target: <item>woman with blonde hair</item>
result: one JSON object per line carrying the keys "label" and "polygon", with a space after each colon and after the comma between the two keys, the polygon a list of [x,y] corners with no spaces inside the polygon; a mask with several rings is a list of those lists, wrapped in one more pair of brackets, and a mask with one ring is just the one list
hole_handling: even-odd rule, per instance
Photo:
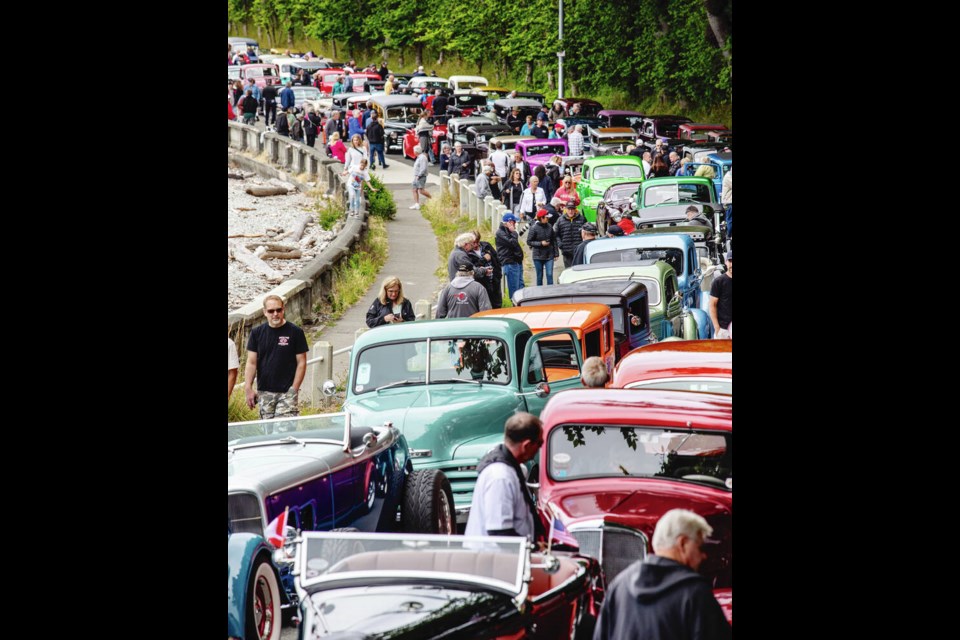
{"label": "woman with blonde hair", "polygon": [[345,164],[345,160],[346,148],[343,142],[340,138],[339,132],[333,132],[330,138],[329,149],[332,156],[341,162]]}
{"label": "woman with blonde hair", "polygon": [[403,297],[402,284],[399,278],[395,276],[389,276],[383,282],[379,294],[369,309],[366,316],[366,323],[369,328],[373,328],[387,324],[397,323],[405,321],[412,321],[416,319],[411,302]]}
{"label": "woman with blonde hair", "polygon": [[363,143],[363,137],[359,134],[353,134],[350,139],[350,145],[346,150],[344,165],[348,168],[354,165],[359,165],[361,160],[369,160],[368,155]]}

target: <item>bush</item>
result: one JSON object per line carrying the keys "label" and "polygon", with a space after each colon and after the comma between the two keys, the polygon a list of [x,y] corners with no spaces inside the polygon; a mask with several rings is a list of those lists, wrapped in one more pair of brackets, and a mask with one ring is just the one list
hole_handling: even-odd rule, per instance
{"label": "bush", "polygon": [[396,216],[397,210],[396,205],[391,192],[376,176],[371,175],[370,182],[373,188],[377,189],[377,192],[367,191],[368,203],[368,212],[370,215],[385,219],[392,219]]}
{"label": "bush", "polygon": [[335,200],[327,199],[321,199],[316,206],[318,224],[325,230],[330,230],[345,215],[345,210],[341,204]]}

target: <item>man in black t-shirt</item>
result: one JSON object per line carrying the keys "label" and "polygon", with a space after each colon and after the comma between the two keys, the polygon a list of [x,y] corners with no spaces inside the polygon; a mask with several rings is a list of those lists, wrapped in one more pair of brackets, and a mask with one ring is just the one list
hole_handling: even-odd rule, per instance
{"label": "man in black t-shirt", "polygon": [[732,249],[726,254],[726,262],[727,272],[714,279],[710,291],[710,316],[713,324],[714,338],[728,338],[728,328],[732,321]]}
{"label": "man in black t-shirt", "polygon": [[[248,408],[253,408],[259,398],[259,414],[261,419],[299,415],[298,394],[306,372],[306,355],[308,348],[304,332],[298,327],[284,319],[284,301],[278,295],[269,295],[264,300],[264,313],[268,322],[253,329],[247,345],[248,353],[245,371],[245,391]],[[257,393],[252,389],[255,378],[257,382]]]}

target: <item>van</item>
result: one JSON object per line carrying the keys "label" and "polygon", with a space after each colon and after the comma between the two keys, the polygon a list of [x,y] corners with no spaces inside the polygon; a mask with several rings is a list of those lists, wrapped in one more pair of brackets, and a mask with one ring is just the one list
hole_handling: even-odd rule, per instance
{"label": "van", "polygon": [[[580,361],[595,356],[600,357],[605,363],[610,381],[612,380],[616,349],[613,315],[609,306],[598,303],[579,303],[575,304],[560,304],[492,309],[472,314],[474,318],[489,317],[515,318],[529,326],[534,335],[557,328],[568,328],[573,330],[581,345]],[[577,367],[577,358],[573,351],[574,345],[567,335],[559,334],[544,342],[544,364],[548,382],[567,379]]]}

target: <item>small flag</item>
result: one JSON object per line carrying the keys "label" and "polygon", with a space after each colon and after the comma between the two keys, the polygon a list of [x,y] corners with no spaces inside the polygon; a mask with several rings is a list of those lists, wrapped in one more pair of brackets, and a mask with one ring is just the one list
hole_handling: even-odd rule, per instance
{"label": "small flag", "polygon": [[268,524],[265,533],[265,537],[269,543],[278,548],[282,548],[285,541],[285,531],[288,513],[288,508],[285,508],[284,512],[278,516]]}

